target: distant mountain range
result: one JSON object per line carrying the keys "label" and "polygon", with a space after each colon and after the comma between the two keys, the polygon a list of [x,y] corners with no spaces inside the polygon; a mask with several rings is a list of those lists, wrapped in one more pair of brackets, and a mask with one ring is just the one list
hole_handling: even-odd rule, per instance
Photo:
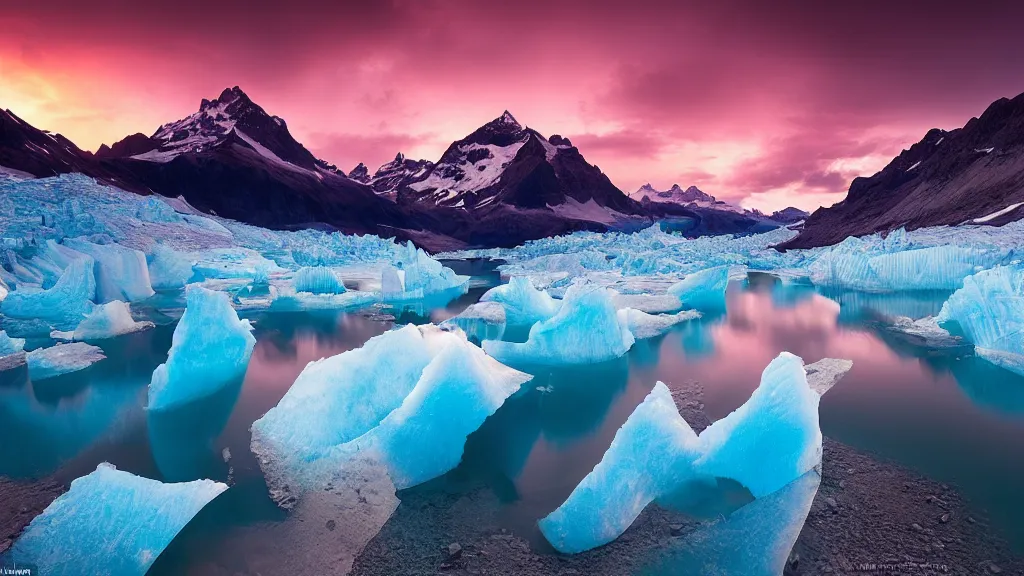
{"label": "distant mountain range", "polygon": [[804,215],[793,208],[769,216],[719,201],[694,187],[658,192],[648,185],[629,196],[621,192],[596,165],[589,164],[569,139],[555,134],[548,138],[518,122],[508,111],[452,144],[437,162],[407,159],[401,154],[372,173],[360,163],[348,173],[314,155],[291,136],[284,119],[268,114],[237,87],[224,90],[215,100],[203,100],[195,114],[159,127],[151,136],[136,133],[90,154],[60,135],[34,128],[9,111],[0,111],[0,171],[39,177],[77,171],[132,192],[183,198],[199,210],[271,228],[286,229],[313,227],[409,239],[430,250],[514,245],[532,239],[582,230],[632,230],[660,221],[688,235],[755,232],[801,220]]}
{"label": "distant mountain range", "polygon": [[970,119],[963,127],[949,131],[931,129],[920,141],[903,151],[884,168],[873,176],[854,179],[844,200],[830,207],[816,210],[806,221],[801,233],[781,248],[802,248],[834,244],[848,237],[888,231],[901,227],[912,229],[928,226],[972,223],[999,225],[1024,217],[1024,93],[1012,99],[1002,98],[991,104],[980,117]]}

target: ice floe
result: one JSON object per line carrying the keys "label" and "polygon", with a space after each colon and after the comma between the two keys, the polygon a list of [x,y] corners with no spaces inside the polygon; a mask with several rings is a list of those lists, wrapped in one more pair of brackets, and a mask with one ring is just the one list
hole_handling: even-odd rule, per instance
{"label": "ice floe", "polygon": [[30,378],[34,381],[42,380],[86,369],[96,362],[103,360],[105,356],[100,348],[79,342],[66,344],[57,344],[53,346],[30,351],[26,355]]}

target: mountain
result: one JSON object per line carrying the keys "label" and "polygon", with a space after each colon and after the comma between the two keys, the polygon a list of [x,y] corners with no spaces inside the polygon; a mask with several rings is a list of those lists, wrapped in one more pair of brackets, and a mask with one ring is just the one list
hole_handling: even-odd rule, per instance
{"label": "mountain", "polygon": [[507,110],[499,117],[485,124],[464,138],[451,144],[436,164],[422,161],[415,164],[397,157],[392,170],[380,169],[391,174],[388,193],[393,194],[399,204],[459,208],[485,216],[498,207],[546,211],[558,218],[609,225],[647,216],[639,203],[627,197],[596,166],[589,164],[568,139],[557,135],[546,138],[533,129],[523,127]]}
{"label": "mountain", "polygon": [[6,172],[18,175],[30,175],[36,177],[45,177],[73,171],[83,171],[95,164],[91,154],[81,150],[73,143],[63,136],[34,128],[9,110],[0,110],[0,172]]}
{"label": "mountain", "polygon": [[788,224],[796,223],[808,219],[809,213],[803,210],[793,207],[788,207],[781,210],[773,212],[768,218],[777,222]]}
{"label": "mountain", "polygon": [[361,163],[353,170],[358,173],[354,178],[350,173],[350,177],[370,185],[376,193],[394,199],[397,188],[403,181],[421,176],[434,165],[431,161],[423,160],[417,160],[407,159],[403,154],[399,153],[394,160],[381,166],[371,177],[365,166]]}
{"label": "mountain", "polygon": [[695,186],[690,186],[684,190],[676,183],[668,190],[658,191],[649,183],[642,186],[629,196],[639,201],[648,198],[651,202],[664,203],[673,203],[686,206],[691,205],[702,208],[730,211],[740,213],[746,213],[745,209],[720,200],[702,191]]}
{"label": "mountain", "polygon": [[1024,217],[1024,142],[1024,93],[1012,99],[1002,98],[991,104],[980,117],[972,118],[961,128],[948,131],[933,128],[920,141],[903,151],[884,168],[873,176],[854,179],[844,200],[830,207],[816,210],[806,221],[801,234],[779,248],[802,248],[834,244],[849,236],[858,236],[905,227],[909,229],[939,225],[952,225],[967,222],[998,225]]}

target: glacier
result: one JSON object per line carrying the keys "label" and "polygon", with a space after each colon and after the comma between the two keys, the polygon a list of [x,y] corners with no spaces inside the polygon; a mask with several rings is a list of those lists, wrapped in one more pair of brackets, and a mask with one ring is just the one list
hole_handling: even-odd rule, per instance
{"label": "glacier", "polygon": [[93,299],[96,291],[95,278],[92,271],[93,263],[92,258],[83,258],[70,263],[60,276],[59,280],[49,289],[44,290],[21,287],[11,292],[0,304],[0,310],[5,316],[24,319],[39,318],[60,329],[73,329],[94,307]]}
{"label": "glacier", "polygon": [[294,274],[293,281],[296,292],[303,293],[310,293],[319,295],[324,294],[340,294],[345,292],[346,290],[343,284],[331,268],[322,266],[315,267],[302,267]]}
{"label": "glacier", "polygon": [[421,249],[416,248],[410,241],[404,247],[400,245],[396,247],[394,265],[386,268],[382,271],[381,286],[382,298],[388,302],[401,302],[420,299],[443,292],[456,291],[463,293],[468,289],[469,277],[456,274],[451,270],[429,256]]}
{"label": "glacier", "polygon": [[668,387],[659,381],[616,434],[600,463],[583,479],[563,504],[537,523],[545,537],[559,552],[578,553],[608,543],[622,534],[648,504],[691,482],[710,482],[720,477],[738,481],[758,499],[772,494],[811,471],[821,467],[822,438],[818,422],[819,393],[829,390],[853,365],[849,360],[826,359],[805,367],[799,357],[783,352],[766,367],[758,387],[744,404],[697,435],[678,412]]}
{"label": "glacier", "polygon": [[635,341],[624,318],[620,318],[615,307],[612,293],[609,289],[577,283],[569,288],[557,314],[549,319],[534,324],[530,330],[528,340],[523,343],[489,340],[483,341],[483,349],[504,364],[519,365],[537,364],[544,365],[585,364],[603,362],[624,355]]}
{"label": "glacier", "polygon": [[193,277],[193,262],[191,256],[177,251],[165,244],[156,244],[147,258],[151,285],[154,290],[178,290],[184,288]]}
{"label": "glacier", "polygon": [[55,500],[31,522],[9,551],[4,561],[36,567],[39,574],[72,576],[82,574],[85,566],[89,573],[125,576],[145,574],[156,559],[184,526],[208,503],[228,488],[225,484],[204,480],[174,484],[167,484],[118,470],[112,465],[103,463],[91,473],[72,481],[70,489]]}
{"label": "glacier", "polygon": [[131,314],[130,305],[125,302],[116,300],[95,307],[78,325],[70,334],[55,331],[52,336],[69,340],[88,341],[107,339],[148,329],[153,327],[155,323],[148,321],[135,321]]}
{"label": "glacier", "polygon": [[687,275],[683,280],[669,287],[668,293],[678,298],[685,307],[698,310],[711,311],[721,310],[725,308],[725,295],[729,280],[730,266],[718,266]]}
{"label": "glacier", "polygon": [[244,376],[255,342],[249,321],[239,319],[226,294],[209,290],[198,286],[190,286],[186,292],[186,309],[174,332],[167,361],[155,369],[149,387],[149,410],[168,409],[211,394],[238,378]]}
{"label": "glacier", "polygon": [[12,338],[7,335],[6,331],[0,330],[0,357],[18,353],[24,350],[25,343],[25,339],[21,338]]}
{"label": "glacier", "polygon": [[57,344],[51,347],[32,350],[26,354],[29,376],[34,382],[86,369],[95,363],[106,358],[100,348],[83,343],[77,342],[68,344]]}
{"label": "glacier", "polygon": [[962,331],[964,338],[975,346],[975,353],[992,363],[1024,376],[1024,266],[1014,265],[997,267],[979,272],[964,279],[963,285],[948,298],[935,320],[941,325],[952,322]]}
{"label": "glacier", "polygon": [[98,245],[81,239],[66,239],[63,244],[73,250],[90,256],[94,262],[96,289],[96,303],[104,303],[117,300],[138,302],[154,295],[145,254],[140,251],[113,244]]}
{"label": "glacier", "polygon": [[492,288],[482,295],[480,299],[482,303],[494,302],[499,304],[505,309],[505,323],[509,326],[531,326],[535,323],[550,319],[559,311],[560,302],[551,297],[547,292],[537,289],[529,277],[523,276],[514,276],[505,284]]}
{"label": "glacier", "polygon": [[[399,490],[442,474],[459,463],[466,437],[530,376],[503,366],[466,340],[461,331],[444,331],[433,325],[421,326],[407,325],[370,339],[360,348],[308,364],[279,403],[252,425],[252,448],[264,470],[273,498],[283,505],[293,504],[304,493],[318,490],[328,484],[339,486],[339,474],[359,476],[380,468]],[[451,418],[435,418],[440,411],[450,414]]]}
{"label": "glacier", "polygon": [[687,310],[672,314],[650,314],[631,308],[625,308],[618,311],[620,323],[624,323],[637,340],[653,338],[669,332],[675,326],[683,322],[700,318],[701,312],[694,310]]}

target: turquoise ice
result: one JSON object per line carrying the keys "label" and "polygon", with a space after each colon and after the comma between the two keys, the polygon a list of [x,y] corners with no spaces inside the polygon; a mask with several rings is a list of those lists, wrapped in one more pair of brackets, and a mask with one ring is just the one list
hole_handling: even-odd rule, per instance
{"label": "turquoise ice", "polygon": [[16,564],[34,565],[40,574],[51,576],[75,576],[85,573],[123,576],[144,575],[163,550],[183,527],[208,503],[228,488],[225,484],[204,480],[174,484],[167,484],[120,471],[109,464],[100,464],[95,471],[72,482],[69,491],[59,497],[31,522],[5,558],[5,566]]}
{"label": "turquoise ice", "polygon": [[975,346],[976,354],[997,365],[1024,376],[1024,267],[1016,266],[1001,266],[980,272],[964,279],[963,286],[954,292],[945,303],[935,320],[941,324],[955,322],[966,339]]}
{"label": "turquoise ice", "polygon": [[174,332],[168,360],[156,368],[149,386],[149,410],[159,410],[174,407],[211,394],[236,379],[244,376],[255,342],[249,321],[239,319],[226,294],[209,290],[198,286],[190,286],[186,293],[186,309]]}
{"label": "turquoise ice", "polygon": [[741,407],[696,435],[679,413],[668,388],[660,381],[620,428],[601,461],[561,506],[539,522],[540,530],[557,550],[571,554],[606,544],[623,533],[649,503],[673,493],[690,482],[710,482],[722,477],[739,482],[758,499],[773,493],[820,466],[822,440],[818,420],[818,399],[853,366],[850,361],[826,359],[804,367],[801,359],[783,351],[763,372],[760,385]]}
{"label": "turquoise ice", "polygon": [[729,279],[730,266],[718,266],[687,275],[684,279],[669,288],[668,293],[678,298],[684,307],[705,311],[713,311],[725,309],[725,295]]}
{"label": "turquoise ice", "polygon": [[299,294],[303,292],[317,294],[340,294],[346,291],[344,285],[331,268],[322,266],[315,267],[304,267],[299,269],[295,274],[293,278],[295,289]]}
{"label": "turquoise ice", "polygon": [[637,340],[654,338],[668,332],[675,326],[680,323],[701,318],[701,312],[694,310],[687,310],[672,314],[650,314],[631,308],[619,309],[620,323],[624,322]]}
{"label": "turquoise ice", "polygon": [[144,330],[155,326],[151,321],[135,321],[132,317],[129,304],[122,301],[111,301],[111,302],[97,306],[80,322],[71,335],[71,339],[79,341],[87,341],[107,339]]}
{"label": "turquoise ice", "polygon": [[115,244],[96,244],[80,239],[67,239],[64,243],[67,247],[90,256],[95,261],[96,303],[102,303],[118,300],[133,302],[144,300],[154,294],[150,279],[145,253]]}
{"label": "turquoise ice", "polygon": [[164,244],[156,244],[147,260],[151,283],[154,290],[173,290],[185,288],[193,276],[193,263],[192,258],[189,254],[180,252]]}
{"label": "turquoise ice", "polygon": [[12,338],[7,335],[6,331],[0,330],[0,357],[3,357],[23,351],[25,343],[25,339],[19,338]]}
{"label": "turquoise ice", "polygon": [[539,364],[546,365],[584,364],[602,362],[624,355],[634,343],[634,339],[625,320],[620,318],[615,307],[612,292],[604,288],[580,284],[570,287],[557,314],[549,319],[534,324],[525,343],[519,343],[491,340],[483,341],[483,349],[503,363],[515,365]]}
{"label": "turquoise ice", "polygon": [[550,319],[557,313],[560,307],[560,302],[551,297],[547,292],[535,288],[528,276],[515,276],[510,279],[508,283],[491,289],[481,296],[480,302],[496,302],[505,308],[505,323],[509,326],[530,326],[538,322]]}
{"label": "turquoise ice", "polygon": [[59,328],[68,329],[74,328],[94,307],[93,299],[96,291],[96,284],[93,272],[93,262],[91,258],[84,258],[70,262],[54,286],[47,290],[31,289],[27,287],[14,290],[0,303],[0,311],[6,316],[25,319],[40,318]]}
{"label": "turquoise ice", "polygon": [[471,305],[457,315],[442,322],[440,326],[444,327],[451,326],[457,327],[464,331],[470,340],[478,343],[484,340],[499,340],[504,334],[506,327],[506,315],[505,308],[497,302],[480,302]]}

